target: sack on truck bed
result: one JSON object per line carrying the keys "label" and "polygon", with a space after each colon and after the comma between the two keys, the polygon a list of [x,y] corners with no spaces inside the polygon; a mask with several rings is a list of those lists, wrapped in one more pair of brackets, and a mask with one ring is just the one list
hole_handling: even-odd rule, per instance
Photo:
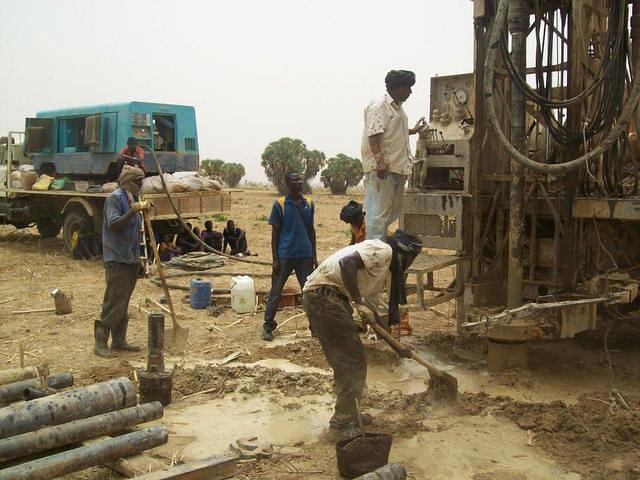
{"label": "sack on truck bed", "polygon": [[206,178],[204,178],[202,184],[202,190],[209,191],[213,191],[213,190],[217,191],[222,190],[222,185],[217,181],[212,179]]}
{"label": "sack on truck bed", "polygon": [[[173,177],[171,174],[165,173],[163,175],[168,189],[170,193],[178,193],[187,191],[188,186],[178,179]],[[157,193],[163,193],[164,191],[163,185],[160,176],[155,176],[153,181],[154,188]]]}
{"label": "sack on truck bed", "polygon": [[32,190],[40,191],[44,191],[49,190],[50,185],[54,181],[54,177],[49,176],[45,174],[42,174],[37,182],[32,186]]}
{"label": "sack on truck bed", "polygon": [[199,191],[203,189],[202,185],[204,178],[199,175],[198,172],[188,171],[182,172],[175,172],[173,175],[174,178],[179,180],[179,181],[187,186],[187,191]]}
{"label": "sack on truck bed", "polygon": [[38,178],[37,174],[33,170],[29,171],[20,169],[20,179],[24,189],[27,190],[31,190],[34,184],[37,182]]}
{"label": "sack on truck bed", "polygon": [[118,186],[117,182],[109,182],[104,184],[103,183],[101,191],[104,193],[110,193],[114,191]]}
{"label": "sack on truck bed", "polygon": [[155,193],[154,178],[157,178],[155,177],[145,177],[143,180],[141,189],[141,193],[144,194],[148,194]]}

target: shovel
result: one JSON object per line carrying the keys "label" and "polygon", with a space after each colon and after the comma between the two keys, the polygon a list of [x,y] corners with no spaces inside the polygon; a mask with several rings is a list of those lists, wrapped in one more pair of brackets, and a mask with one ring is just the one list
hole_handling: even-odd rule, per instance
{"label": "shovel", "polygon": [[154,254],[154,260],[157,267],[158,273],[172,321],[173,327],[173,343],[176,349],[180,351],[185,350],[188,342],[189,329],[180,326],[177,319],[166,280],[162,263],[159,258],[159,253],[148,214],[146,210],[143,210],[143,216],[146,227]]}
{"label": "shovel", "polygon": [[379,324],[380,318],[374,311],[375,321],[366,320],[376,333],[395,351],[403,358],[411,358],[427,368],[430,376],[428,386],[430,391],[432,391],[438,398],[455,400],[458,392],[458,382],[455,377],[437,368],[419,356],[407,345],[397,340],[386,330]]}

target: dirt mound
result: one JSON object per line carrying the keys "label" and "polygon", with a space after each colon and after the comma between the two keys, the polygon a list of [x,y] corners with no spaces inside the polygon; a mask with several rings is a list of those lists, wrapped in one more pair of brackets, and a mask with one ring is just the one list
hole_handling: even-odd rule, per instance
{"label": "dirt mound", "polygon": [[[319,342],[313,339],[308,341],[301,341],[294,344],[284,345],[280,345],[273,347],[263,347],[256,351],[249,357],[243,357],[244,362],[253,362],[267,358],[286,359],[295,364],[306,367],[315,367],[330,371],[330,367],[326,360],[324,353]],[[364,345],[367,361],[369,365],[393,365],[399,362],[399,356],[394,352],[382,341],[374,342],[365,341]]]}
{"label": "dirt mound", "polygon": [[412,345],[421,346],[425,346],[432,350],[441,358],[454,363],[478,362],[486,359],[487,348],[486,339],[476,336],[459,336],[450,332],[434,331],[424,335],[418,335],[409,341]]}
{"label": "dirt mound", "polygon": [[430,429],[424,425],[423,420],[429,415],[431,408],[431,399],[428,392],[406,395],[396,390],[381,394],[377,392],[373,393],[366,392],[363,399],[363,406],[365,410],[371,408],[382,411],[379,415],[375,415],[372,430],[382,431],[397,436],[408,438],[421,431],[426,431]]}
{"label": "dirt mound", "polygon": [[503,406],[498,413],[512,419],[521,429],[530,430],[534,433],[533,445],[539,448],[587,478],[635,478],[640,471],[637,466],[640,461],[640,395],[630,395],[623,397],[630,409],[626,409],[619,401],[613,408],[611,401],[605,393],[581,396],[576,405],[568,405],[560,401],[545,403],[510,402]]}
{"label": "dirt mound", "polygon": [[257,351],[255,353],[249,361],[255,361],[266,358],[284,358],[297,365],[308,367],[315,367],[323,369],[330,369],[320,345],[317,341],[307,341],[289,345],[280,345],[273,347],[264,347]]}
{"label": "dirt mound", "polygon": [[175,397],[179,398],[206,390],[217,388],[217,393],[221,394],[233,392],[252,394],[267,390],[277,390],[286,396],[297,397],[304,395],[322,394],[331,391],[331,378],[322,375],[310,373],[291,373],[280,370],[260,367],[218,367],[211,365],[207,366],[199,366],[192,369],[175,368],[173,381]]}
{"label": "dirt mound", "polygon": [[126,377],[132,380],[134,379],[133,370],[134,370],[127,360],[122,360],[118,363],[113,365],[95,365],[90,367],[81,377],[76,379],[76,385],[87,385],[121,377]]}

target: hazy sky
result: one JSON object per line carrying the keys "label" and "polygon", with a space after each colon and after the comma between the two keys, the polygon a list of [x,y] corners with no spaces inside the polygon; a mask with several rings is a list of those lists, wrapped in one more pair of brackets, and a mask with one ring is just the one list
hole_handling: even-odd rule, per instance
{"label": "hazy sky", "polygon": [[412,69],[418,77],[414,92],[405,105],[411,124],[427,113],[429,77],[471,71],[473,54],[472,2],[468,0],[343,0],[221,1],[170,0],[0,0],[0,132],[24,128],[24,118],[40,110],[133,100],[194,105],[196,109],[201,159],[214,158],[244,163],[248,180],[265,180],[259,157],[268,143],[284,136],[301,138],[308,147],[324,151],[328,158],[338,153],[359,157],[363,108],[370,99],[384,94],[384,76],[390,68]]}

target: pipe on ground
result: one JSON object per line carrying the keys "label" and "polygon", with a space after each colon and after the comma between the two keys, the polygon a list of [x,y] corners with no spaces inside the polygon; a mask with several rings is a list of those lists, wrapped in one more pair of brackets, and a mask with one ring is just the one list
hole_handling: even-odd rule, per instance
{"label": "pipe on ground", "polygon": [[118,410],[133,406],[137,403],[135,386],[127,377],[123,377],[107,381],[22,403],[11,405],[0,409],[0,439],[37,430],[43,427],[62,424],[72,421]]}
{"label": "pipe on ground", "polygon": [[[10,403],[23,399],[22,395],[25,390],[30,387],[37,388],[41,388],[41,380],[33,378],[33,379],[25,380],[0,386],[0,403]],[[74,378],[71,372],[64,372],[53,374],[47,377],[47,384],[49,388],[58,389],[66,388],[72,386],[74,382]]]}
{"label": "pipe on ground", "polygon": [[164,426],[159,425],[86,446],[81,447],[0,470],[0,480],[47,480],[129,456],[165,444],[168,438],[168,432]]}
{"label": "pipe on ground", "polygon": [[10,369],[4,370],[0,370],[0,385],[3,385],[34,378],[38,377],[38,371],[36,367],[30,366],[32,367]]}
{"label": "pipe on ground", "polygon": [[119,432],[136,425],[161,418],[163,414],[163,407],[160,402],[153,402],[70,422],[65,424],[49,427],[0,440],[0,463],[52,449],[84,441],[96,437]]}

